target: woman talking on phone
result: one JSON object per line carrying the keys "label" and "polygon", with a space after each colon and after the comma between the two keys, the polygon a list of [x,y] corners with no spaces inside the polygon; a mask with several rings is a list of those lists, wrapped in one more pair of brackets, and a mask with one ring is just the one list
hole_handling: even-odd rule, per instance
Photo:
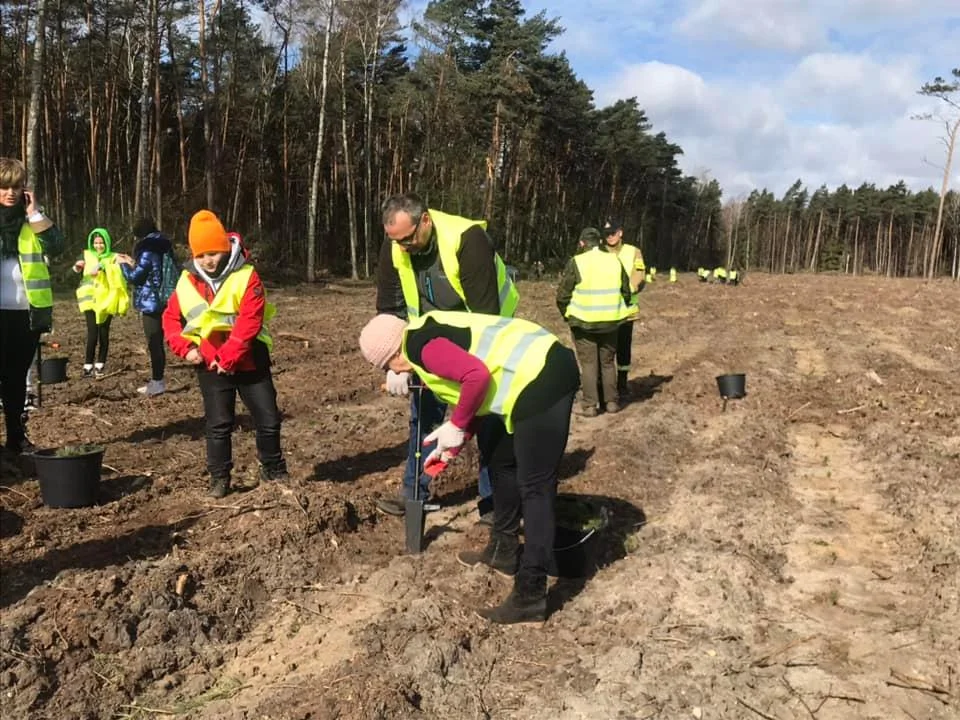
{"label": "woman talking on phone", "polygon": [[26,169],[18,159],[0,157],[0,378],[5,426],[5,451],[18,455],[33,448],[26,437],[22,417],[26,395],[25,383],[28,369],[38,347],[41,333],[49,331],[52,326],[53,293],[44,255],[55,256],[63,249],[63,235],[37,204],[33,194],[25,190]]}

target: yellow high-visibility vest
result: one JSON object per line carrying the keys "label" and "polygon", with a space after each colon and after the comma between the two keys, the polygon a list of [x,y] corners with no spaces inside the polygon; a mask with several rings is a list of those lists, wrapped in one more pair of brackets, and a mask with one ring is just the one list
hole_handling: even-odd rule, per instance
{"label": "yellow high-visibility vest", "polygon": [[715,279],[727,279],[727,272],[725,268],[722,267],[718,267],[714,269],[713,275]]}
{"label": "yellow high-visibility vest", "polygon": [[471,340],[468,352],[480,359],[491,373],[492,380],[478,415],[495,414],[502,416],[508,433],[513,433],[512,411],[522,391],[539,376],[545,365],[548,352],[558,339],[540,326],[527,320],[461,312],[433,311],[410,321],[404,333],[402,352],[423,382],[444,402],[453,405],[459,401],[460,384],[434,375],[410,358],[407,352],[409,338],[431,320],[443,325],[471,330]]}
{"label": "yellow high-visibility vest", "polygon": [[27,223],[23,223],[18,238],[18,257],[26,295],[29,305],[35,308],[51,308],[53,304],[53,294],[49,271],[44,259],[42,246],[38,237]]}
{"label": "yellow high-visibility vest", "polygon": [[580,281],[575,287],[565,313],[565,317],[573,317],[588,323],[616,322],[636,315],[637,309],[635,305],[628,305],[624,302],[621,290],[623,267],[618,257],[602,250],[596,248],[573,257],[580,276]]}
{"label": "yellow high-visibility vest", "polygon": [[677,281],[677,271],[675,268],[671,268],[669,272],[669,282],[672,283],[676,283]]}
{"label": "yellow high-visibility vest", "polygon": [[96,253],[84,249],[83,254],[84,266],[80,284],[76,291],[76,295],[80,312],[83,313],[89,310],[94,310],[94,300],[96,277],[93,272],[95,267],[99,273],[100,262]]}
{"label": "yellow high-visibility vest", "polygon": [[[186,322],[181,332],[182,336],[198,344],[216,331],[232,331],[239,309],[253,270],[253,265],[245,265],[229,275],[217,292],[212,303],[208,303],[191,282],[187,271],[182,272],[175,290],[178,297],[181,312]],[[263,323],[256,338],[264,343],[272,351],[272,339],[265,324],[275,316],[276,308],[270,303],[266,303]]]}
{"label": "yellow high-visibility vest", "polygon": [[646,266],[640,249],[629,244],[623,243],[617,253],[617,255],[627,273],[631,278],[631,305],[637,305],[639,294],[638,288],[632,287],[632,279],[634,271],[638,271],[643,275],[645,272]]}
{"label": "yellow high-visibility vest", "polygon": [[[486,221],[465,218],[430,209],[429,213],[435,229],[440,261],[451,287],[466,305],[466,300],[460,277],[459,261],[457,257],[463,233],[471,226],[478,225],[485,230],[487,226]],[[409,319],[413,319],[421,314],[419,290],[417,286],[416,276],[409,253],[402,249],[398,243],[392,243],[392,255],[393,265],[397,269]],[[515,285],[508,275],[506,267],[498,253],[494,253],[497,275],[500,316],[511,317],[515,314],[519,299],[519,293]]]}

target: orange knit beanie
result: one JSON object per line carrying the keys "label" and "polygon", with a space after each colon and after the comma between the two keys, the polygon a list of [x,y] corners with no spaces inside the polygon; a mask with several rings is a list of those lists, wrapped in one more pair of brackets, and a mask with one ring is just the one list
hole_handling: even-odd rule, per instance
{"label": "orange knit beanie", "polygon": [[224,227],[215,214],[208,210],[199,210],[191,219],[188,232],[188,239],[191,251],[194,257],[211,252],[230,252],[230,242]]}

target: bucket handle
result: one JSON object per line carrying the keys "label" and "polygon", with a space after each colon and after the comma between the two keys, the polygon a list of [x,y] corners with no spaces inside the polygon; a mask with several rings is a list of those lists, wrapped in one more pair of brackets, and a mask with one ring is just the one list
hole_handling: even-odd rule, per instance
{"label": "bucket handle", "polygon": [[568,546],[561,548],[554,548],[554,552],[564,552],[575,548],[587,542],[598,530],[606,527],[609,521],[609,516],[607,508],[605,506],[601,506],[599,513],[602,521],[599,527],[596,527],[592,529],[583,537],[576,542]]}

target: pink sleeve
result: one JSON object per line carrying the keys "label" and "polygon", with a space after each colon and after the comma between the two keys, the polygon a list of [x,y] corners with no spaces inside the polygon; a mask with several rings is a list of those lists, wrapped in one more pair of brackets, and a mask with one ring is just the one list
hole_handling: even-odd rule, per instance
{"label": "pink sleeve", "polygon": [[435,338],[426,343],[421,354],[421,360],[424,368],[432,374],[457,383],[461,386],[459,401],[450,418],[451,422],[459,428],[468,429],[474,417],[482,406],[491,380],[490,372],[481,360],[445,338]]}

